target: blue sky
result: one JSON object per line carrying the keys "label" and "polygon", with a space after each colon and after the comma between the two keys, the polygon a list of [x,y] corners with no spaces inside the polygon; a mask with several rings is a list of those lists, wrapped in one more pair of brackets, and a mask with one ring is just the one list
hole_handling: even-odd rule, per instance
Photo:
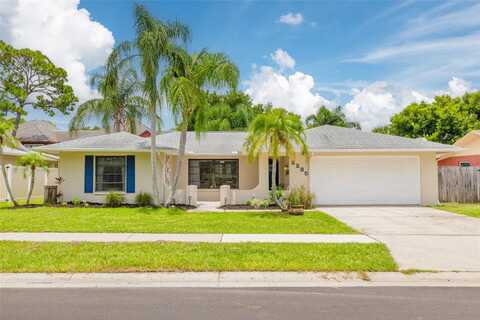
{"label": "blue sky", "polygon": [[[480,73],[480,2],[462,1],[403,1],[147,1],[142,3],[160,19],[181,21],[192,28],[192,42],[188,45],[192,52],[204,48],[225,53],[240,67],[242,84],[241,89],[249,93],[256,102],[272,102],[304,116],[314,111],[322,104],[327,106],[344,105],[348,117],[361,122],[367,130],[386,123],[391,115],[414,101],[429,101],[437,94],[459,95],[478,88]],[[56,25],[73,31],[50,35],[41,45],[36,42],[32,45],[47,50],[53,60],[75,74],[79,63],[84,65],[84,74],[100,66],[102,60],[113,44],[133,37],[133,1],[121,0],[64,0],[61,6],[54,0],[43,0],[36,9],[22,7],[22,0],[7,0],[16,3],[18,9],[0,7],[0,27],[2,22],[16,31],[20,27],[7,18],[25,11],[24,17],[41,12],[58,20],[64,15],[64,20]],[[34,34],[30,38],[45,37],[45,30],[51,30],[47,23],[40,21],[38,26],[19,26]],[[19,40],[17,34],[5,32],[2,37],[24,46],[31,44],[25,36]],[[65,48],[56,49],[56,45],[45,46],[56,37],[61,41],[72,42]],[[80,98],[86,98],[93,93],[79,84]],[[74,48],[79,40],[91,44],[89,48]],[[58,116],[58,124],[63,127],[69,118]]]}

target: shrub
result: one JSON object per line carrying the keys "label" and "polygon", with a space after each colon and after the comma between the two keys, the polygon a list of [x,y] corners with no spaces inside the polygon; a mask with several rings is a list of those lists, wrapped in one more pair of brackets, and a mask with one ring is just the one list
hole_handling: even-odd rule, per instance
{"label": "shrub", "polygon": [[[282,187],[280,186],[278,186],[276,191],[276,195],[279,200],[282,201],[283,201],[284,197],[284,191]],[[271,204],[275,204],[276,203],[275,200],[274,193],[271,189],[269,192],[269,200]]]}
{"label": "shrub", "polygon": [[265,200],[260,201],[259,205],[260,207],[265,209],[269,207],[271,205],[271,201],[269,199],[265,199]]}
{"label": "shrub", "polygon": [[82,202],[80,198],[78,197],[74,197],[72,200],[72,204],[75,206],[80,206]]}
{"label": "shrub", "polygon": [[291,190],[287,198],[288,207],[289,206],[303,205],[306,209],[307,209],[311,208],[313,203],[314,195],[313,193],[309,192],[302,186],[302,187],[297,188]]}
{"label": "shrub", "polygon": [[109,192],[111,193],[108,193],[105,199],[105,205],[108,207],[117,207],[121,206],[124,202],[124,197],[122,194],[114,192]]}
{"label": "shrub", "polygon": [[254,198],[251,199],[247,201],[247,205],[248,205],[255,208],[259,208],[262,201],[262,200]]}
{"label": "shrub", "polygon": [[143,207],[145,207],[152,206],[153,202],[153,198],[152,198],[151,194],[145,192],[141,192],[137,194],[135,198],[135,202],[138,206]]}

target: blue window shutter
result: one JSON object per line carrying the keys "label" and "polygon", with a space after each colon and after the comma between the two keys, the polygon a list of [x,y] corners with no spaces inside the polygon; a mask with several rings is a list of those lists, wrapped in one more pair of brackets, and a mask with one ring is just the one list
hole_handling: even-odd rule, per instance
{"label": "blue window shutter", "polygon": [[87,193],[93,193],[93,175],[94,157],[90,155],[86,156],[85,157],[85,161],[84,182],[84,192]]}
{"label": "blue window shutter", "polygon": [[126,192],[129,193],[135,193],[135,156],[127,156],[127,164],[126,173],[127,171]]}

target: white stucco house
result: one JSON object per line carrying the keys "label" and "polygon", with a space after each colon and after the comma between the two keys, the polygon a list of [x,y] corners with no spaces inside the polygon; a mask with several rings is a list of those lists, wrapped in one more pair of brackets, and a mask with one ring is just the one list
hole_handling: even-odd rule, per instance
{"label": "white stucco house", "polygon": [[[412,139],[331,126],[322,126],[306,130],[307,143],[310,150],[310,157],[306,158],[298,154],[294,157],[283,156],[278,167],[278,183],[288,190],[302,185],[315,194],[315,205],[429,205],[438,203],[437,163],[436,158],[438,154],[453,151],[454,147],[419,139]],[[123,192],[128,202],[133,202],[137,192],[151,192],[150,140],[124,132],[67,141],[35,148],[39,151],[55,154],[59,157],[58,167],[59,175],[66,181],[60,186],[65,201],[70,201],[75,197],[92,202],[103,202],[106,194],[111,191]],[[250,163],[243,147],[246,136],[246,132],[207,132],[196,138],[195,133],[189,132],[176,199],[177,203],[194,204],[198,201],[217,201],[230,204],[241,204],[252,198],[267,198],[269,189],[270,163],[268,155],[264,154]],[[170,183],[175,169],[179,135],[178,131],[157,135],[158,178],[162,200],[168,196]]]}

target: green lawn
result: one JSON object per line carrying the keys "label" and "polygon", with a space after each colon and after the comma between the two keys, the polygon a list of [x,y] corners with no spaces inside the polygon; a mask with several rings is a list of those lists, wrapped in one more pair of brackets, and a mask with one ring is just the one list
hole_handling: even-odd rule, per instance
{"label": "green lawn", "polygon": [[397,266],[384,244],[262,244],[244,243],[240,244],[174,243],[137,243],[133,244],[117,243],[43,243],[2,241],[0,245],[0,272],[124,272],[147,271],[397,271]]}
{"label": "green lawn", "polygon": [[84,208],[44,207],[12,209],[4,205],[0,210],[0,232],[134,232],[157,233],[271,233],[280,234],[311,233],[326,234],[348,234],[357,233],[355,230],[326,214],[321,212],[306,212],[304,216],[293,216],[281,213],[269,212],[218,212],[192,213],[177,209],[129,208]]}
{"label": "green lawn", "polygon": [[441,210],[444,210],[450,212],[464,215],[477,218],[480,218],[480,204],[470,204],[450,203],[445,203],[434,207]]}

